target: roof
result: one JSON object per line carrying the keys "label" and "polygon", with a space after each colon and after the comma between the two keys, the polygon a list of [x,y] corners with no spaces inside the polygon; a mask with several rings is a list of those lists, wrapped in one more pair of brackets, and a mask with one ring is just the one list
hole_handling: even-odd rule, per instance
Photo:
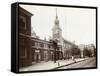
{"label": "roof", "polygon": [[34,40],[40,42],[41,42],[45,43],[50,44],[50,41],[43,40],[38,38],[31,37],[33,41]]}
{"label": "roof", "polygon": [[63,37],[64,42],[65,42],[71,45],[75,45],[75,44],[67,40],[66,41]]}
{"label": "roof", "polygon": [[33,16],[34,15],[25,9],[21,7],[19,7],[19,11],[23,11],[23,13],[29,16]]}

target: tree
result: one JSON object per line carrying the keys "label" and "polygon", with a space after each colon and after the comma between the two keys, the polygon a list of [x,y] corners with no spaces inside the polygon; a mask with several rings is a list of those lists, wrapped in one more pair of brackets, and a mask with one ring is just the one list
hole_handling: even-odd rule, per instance
{"label": "tree", "polygon": [[72,56],[80,57],[81,56],[81,52],[79,48],[77,47],[73,47],[72,50]]}
{"label": "tree", "polygon": [[91,43],[92,48],[93,46],[94,56],[96,56],[96,48],[93,43],[92,45]]}
{"label": "tree", "polygon": [[85,56],[90,57],[92,56],[92,54],[91,50],[90,50],[86,48],[85,47],[83,53],[85,58]]}

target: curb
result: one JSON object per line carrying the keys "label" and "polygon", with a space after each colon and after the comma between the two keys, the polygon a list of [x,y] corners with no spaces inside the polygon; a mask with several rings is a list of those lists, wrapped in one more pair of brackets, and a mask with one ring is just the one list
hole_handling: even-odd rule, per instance
{"label": "curb", "polygon": [[68,64],[57,67],[56,67],[51,70],[57,69],[62,67],[71,65],[75,63],[76,63],[87,60],[88,59],[86,59],[79,61],[70,63]]}

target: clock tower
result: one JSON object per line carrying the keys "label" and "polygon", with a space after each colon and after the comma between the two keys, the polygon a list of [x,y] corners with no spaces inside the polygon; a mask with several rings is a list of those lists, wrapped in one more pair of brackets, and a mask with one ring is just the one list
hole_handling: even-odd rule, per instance
{"label": "clock tower", "polygon": [[56,17],[54,22],[54,26],[52,30],[53,36],[53,40],[58,40],[59,43],[61,43],[62,37],[62,31],[59,25],[59,22],[57,14],[57,8],[56,10]]}

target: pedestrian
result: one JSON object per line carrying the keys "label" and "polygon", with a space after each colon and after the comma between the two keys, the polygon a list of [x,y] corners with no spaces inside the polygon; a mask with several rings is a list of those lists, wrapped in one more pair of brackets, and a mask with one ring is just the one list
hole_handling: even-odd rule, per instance
{"label": "pedestrian", "polygon": [[76,63],[76,61],[74,57],[75,56],[72,56],[72,60]]}
{"label": "pedestrian", "polygon": [[59,68],[60,64],[58,61],[58,66]]}

